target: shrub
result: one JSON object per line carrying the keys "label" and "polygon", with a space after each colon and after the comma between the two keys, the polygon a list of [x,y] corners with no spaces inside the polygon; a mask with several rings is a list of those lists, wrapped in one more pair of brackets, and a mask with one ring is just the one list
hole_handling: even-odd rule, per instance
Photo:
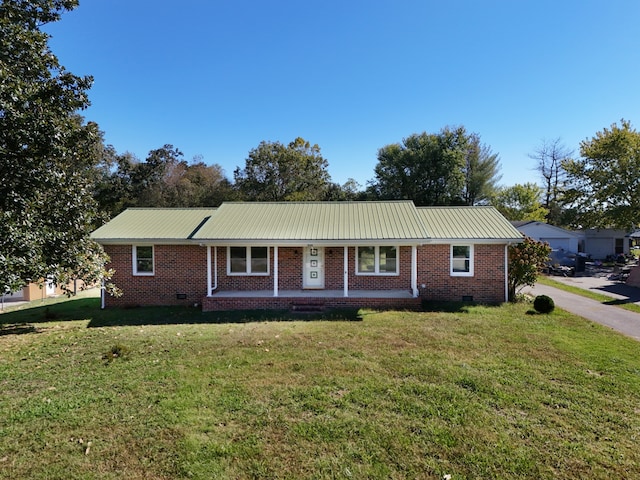
{"label": "shrub", "polygon": [[549,259],[549,255],[551,251],[549,244],[545,242],[539,242],[526,236],[523,242],[509,246],[509,264],[508,281],[509,289],[508,296],[510,301],[515,301],[517,290],[525,285],[534,286],[537,280],[538,274]]}
{"label": "shrub", "polygon": [[535,297],[533,305],[535,310],[540,313],[546,313],[544,314],[550,313],[554,310],[555,306],[554,302],[552,298],[546,295],[539,295]]}

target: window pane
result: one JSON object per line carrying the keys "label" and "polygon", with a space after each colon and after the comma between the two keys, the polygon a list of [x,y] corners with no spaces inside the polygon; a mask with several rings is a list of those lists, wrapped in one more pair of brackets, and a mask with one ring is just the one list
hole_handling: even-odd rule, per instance
{"label": "window pane", "polygon": [[364,273],[375,272],[375,247],[358,247],[358,272]]}
{"label": "window pane", "polygon": [[470,246],[453,246],[452,249],[453,250],[452,267],[453,272],[470,272]]}
{"label": "window pane", "polygon": [[153,273],[153,246],[136,246],[136,273]]}
{"label": "window pane", "polygon": [[230,247],[230,273],[247,273],[246,247]]}
{"label": "window pane", "polygon": [[397,273],[397,252],[396,247],[389,247],[383,246],[379,248],[380,255],[379,264],[379,269],[380,273]]}
{"label": "window pane", "polygon": [[268,273],[268,247],[251,247],[251,273]]}

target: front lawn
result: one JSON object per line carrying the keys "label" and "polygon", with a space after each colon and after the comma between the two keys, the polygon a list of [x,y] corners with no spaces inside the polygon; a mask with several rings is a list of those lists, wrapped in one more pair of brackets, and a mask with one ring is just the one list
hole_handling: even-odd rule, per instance
{"label": "front lawn", "polygon": [[445,312],[363,312],[325,319],[289,318],[284,314],[206,314],[187,308],[159,308],[99,311],[99,299],[91,298],[1,314],[0,345],[0,477],[37,479],[340,478],[500,478],[570,479],[595,478],[640,478],[640,343],[558,310],[550,315],[534,315],[529,304],[489,307],[460,305]]}

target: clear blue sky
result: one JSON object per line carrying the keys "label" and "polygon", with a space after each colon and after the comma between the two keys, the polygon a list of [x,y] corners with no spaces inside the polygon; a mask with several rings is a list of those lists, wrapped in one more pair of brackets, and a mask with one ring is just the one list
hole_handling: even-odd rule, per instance
{"label": "clear blue sky", "polygon": [[343,184],[350,176],[364,186],[374,175],[378,149],[416,132],[436,132],[446,125],[463,125],[500,155],[503,186],[539,180],[529,155],[545,139],[559,138],[578,153],[579,142],[623,118],[640,128],[640,1],[634,0],[268,0],[101,0],[81,0],[79,7],[45,29],[52,35],[51,46],[63,65],[74,74],[95,76],[90,108],[83,113],[105,132],[105,141],[144,160],[148,152],[169,142],[183,151],[187,160],[199,154],[207,164],[220,163],[230,180],[237,165],[243,167],[249,151],[264,141],[287,143],[299,136],[320,146],[333,180]]}

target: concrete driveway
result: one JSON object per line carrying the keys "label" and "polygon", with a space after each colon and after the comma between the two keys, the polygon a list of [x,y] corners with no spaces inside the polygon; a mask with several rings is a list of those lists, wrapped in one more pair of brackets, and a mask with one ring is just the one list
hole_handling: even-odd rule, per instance
{"label": "concrete driveway", "polygon": [[549,295],[558,307],[592,321],[609,327],[635,339],[640,340],[640,314],[616,307],[615,304],[626,303],[635,303],[640,305],[640,288],[630,286],[610,279],[605,275],[593,275],[591,276],[565,277],[551,277],[555,280],[576,287],[594,291],[612,297],[611,304],[604,304],[588,298],[545,285],[537,284],[532,288],[527,286],[523,291],[532,295]]}

